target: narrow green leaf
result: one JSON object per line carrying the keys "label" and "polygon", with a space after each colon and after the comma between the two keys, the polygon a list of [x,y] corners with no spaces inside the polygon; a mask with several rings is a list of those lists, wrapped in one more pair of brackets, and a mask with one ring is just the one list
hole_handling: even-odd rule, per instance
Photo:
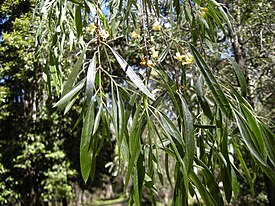
{"label": "narrow green leaf", "polygon": [[[176,94],[177,90],[176,89],[177,87],[174,80],[172,80],[163,67],[159,67],[159,71],[158,69],[157,71],[160,75],[162,82],[161,80],[162,85],[166,90],[169,95],[170,95],[170,99],[171,99],[176,112],[179,113],[181,112],[180,107],[179,103],[178,105],[178,99],[177,101]],[[178,117],[181,118],[181,116]]]}
{"label": "narrow green leaf", "polygon": [[142,80],[138,77],[131,67],[132,66],[129,66],[127,62],[112,48],[109,45],[105,44],[112,52],[120,65],[123,71],[126,72],[127,75],[135,85],[137,87],[146,95],[153,100],[155,100],[154,95],[150,93],[150,92],[144,84]]}
{"label": "narrow green leaf", "polygon": [[175,8],[175,10],[176,12],[178,18],[181,12],[180,4],[181,6],[181,4],[179,0],[175,0],[173,1],[173,5]]}
{"label": "narrow green leaf", "polygon": [[172,186],[172,182],[170,176],[170,171],[171,171],[169,167],[169,157],[167,151],[165,154],[165,169],[167,177],[168,180],[171,186]]}
{"label": "narrow green leaf", "polygon": [[205,97],[198,97],[199,102],[204,113],[208,118],[212,120],[213,119],[213,115],[210,107]]}
{"label": "narrow green leaf", "polygon": [[111,33],[111,32],[109,24],[107,19],[103,12],[99,9],[98,11],[99,13],[100,18],[104,25],[104,26],[110,35]]}
{"label": "narrow green leaf", "polygon": [[97,115],[96,116],[94,123],[93,134],[92,132],[93,136],[96,132],[98,128],[100,122],[102,111],[102,104],[100,104]]}
{"label": "narrow green leaf", "polygon": [[82,34],[82,26],[83,28],[82,23],[81,7],[80,6],[75,6],[75,18],[74,16],[75,20],[75,24],[77,32],[77,37],[79,38]]}
{"label": "narrow green leaf", "polygon": [[236,174],[234,169],[232,169],[231,172],[232,176],[231,174],[232,180],[232,184],[231,182],[232,186],[232,189],[235,197],[238,197],[239,191],[239,185]]}
{"label": "narrow green leaf", "polygon": [[242,137],[246,145],[251,153],[263,166],[267,166],[267,164],[262,155],[255,146],[255,144],[254,144],[248,129],[247,123],[246,122],[242,115],[237,111],[234,109],[233,108],[233,113],[239,129]]}
{"label": "narrow green leaf", "polygon": [[206,187],[201,183],[200,178],[194,173],[195,172],[191,170],[190,174],[189,176],[191,180],[194,184],[198,190],[206,206],[207,205],[213,205],[220,206],[216,204],[211,197],[206,189]]}
{"label": "narrow green leaf", "polygon": [[236,89],[230,84],[228,84],[228,86],[230,93],[238,102],[238,104],[240,104],[245,105],[248,109],[249,107],[249,110],[253,111],[253,109],[251,105],[249,103]]}
{"label": "narrow green leaf", "polygon": [[132,7],[132,4],[136,1],[132,0],[128,0],[127,3],[126,11],[125,12],[124,19],[125,21],[128,17]]}
{"label": "narrow green leaf", "polygon": [[268,166],[267,167],[263,165],[260,165],[260,167],[265,174],[266,174],[273,184],[275,184],[275,173],[274,169],[273,169]]}
{"label": "narrow green leaf", "polygon": [[86,113],[88,103],[87,105],[87,101],[86,100],[82,106],[81,112],[78,117],[78,118],[75,123],[73,127],[73,131],[75,129],[84,117]]}
{"label": "narrow green leaf", "polygon": [[93,183],[93,181],[95,176],[96,166],[96,158],[91,157],[92,159],[91,167],[90,174],[90,178]]}
{"label": "narrow green leaf", "polygon": [[237,63],[233,58],[226,54],[222,54],[225,55],[227,59],[228,59],[231,64],[236,75],[240,86],[241,88],[241,92],[243,96],[245,96],[247,92],[247,86],[245,78],[243,73],[240,67]]}
{"label": "narrow green leaf", "polygon": [[79,82],[73,89],[60,99],[53,107],[57,107],[61,105],[63,105],[70,101],[84,86],[86,78],[85,78]]}
{"label": "narrow green leaf", "polygon": [[219,10],[218,10],[215,8],[216,6],[209,5],[208,7],[209,11],[207,12],[213,19],[210,20],[212,21],[208,21],[210,22],[213,21],[212,22],[217,24],[217,26],[221,29],[225,36],[227,35],[225,28],[224,28],[222,23],[219,17],[220,16],[219,13],[220,13]]}
{"label": "narrow green leaf", "polygon": [[169,51],[172,44],[169,44],[160,54],[158,58],[158,62],[161,63],[163,60],[164,62],[164,60],[166,57]]}
{"label": "narrow green leaf", "polygon": [[195,142],[194,133],[193,122],[193,118],[191,112],[190,112],[187,104],[183,97],[179,92],[178,94],[181,100],[183,112],[184,112],[184,118],[183,116],[184,122],[184,136],[186,144],[186,148],[187,166],[188,175],[192,169],[193,163],[195,152]]}
{"label": "narrow green leaf", "polygon": [[118,114],[118,131],[119,129],[118,141],[117,141],[119,148],[125,136],[124,135],[126,128],[127,128],[125,120],[125,109],[123,101],[120,95],[119,90],[117,90],[117,98]]}
{"label": "narrow green leaf", "polygon": [[197,94],[199,97],[203,97],[204,95],[204,88],[203,90],[204,86],[204,79],[202,75],[201,74],[198,78],[196,85],[196,90]]}
{"label": "narrow green leaf", "polygon": [[170,141],[176,142],[173,140],[177,140],[177,142],[182,146],[180,147],[185,148],[185,144],[182,137],[180,133],[174,124],[165,114],[161,113],[160,112],[161,122],[163,126],[164,132],[169,136],[167,137],[171,137]]}
{"label": "narrow green leaf", "polygon": [[[184,188],[185,188],[187,193],[188,193],[188,176],[185,164],[183,160],[183,155],[180,155],[187,151],[184,151],[185,145],[181,136],[180,135],[180,134],[170,119],[164,114],[160,112],[159,111],[160,120],[158,119],[164,131],[169,139],[172,146],[173,150],[176,155],[178,162],[179,160],[180,166],[180,170],[182,174],[183,178]],[[180,143],[181,148],[180,149],[182,150],[179,151],[174,140],[178,140],[176,141]]]}
{"label": "narrow green leaf", "polygon": [[210,119],[214,118],[213,117],[213,115],[209,105],[205,97],[204,96],[203,88],[204,86],[204,79],[202,75],[201,74],[197,81],[196,85],[196,89],[199,102],[202,108],[205,115]]}
{"label": "narrow green leaf", "polygon": [[265,161],[267,157],[267,150],[266,152],[265,142],[264,142],[262,134],[260,130],[257,118],[253,115],[252,111],[249,110],[245,105],[241,105],[241,109],[247,121],[248,126],[249,124],[249,130],[253,133],[251,134],[252,140],[253,142],[258,149],[263,157]]}
{"label": "narrow green leaf", "polygon": [[[61,97],[65,96],[71,89],[73,87],[74,83],[77,79],[77,77],[82,67],[83,62],[86,50],[87,49],[84,49],[81,54],[78,58],[78,59],[73,68],[67,80],[64,85],[62,92],[62,96]],[[65,104],[61,104],[58,109],[62,109],[67,105]]]}
{"label": "narrow green leaf", "polygon": [[140,202],[141,202],[142,194],[143,186],[145,175],[144,157],[144,155],[142,154],[140,154],[138,159],[136,168],[138,176],[138,194]]}
{"label": "narrow green leaf", "polygon": [[89,102],[93,94],[94,89],[95,91],[95,86],[96,70],[96,55],[97,53],[95,52],[93,57],[88,67],[87,76],[86,86],[85,95],[88,100]]}
{"label": "narrow green leaf", "polygon": [[208,86],[213,94],[214,99],[215,99],[217,104],[222,111],[227,115],[228,115],[229,109],[230,109],[228,100],[227,99],[224,93],[221,89],[218,83],[215,78],[210,69],[205,62],[200,54],[192,44],[190,44],[191,49],[195,59],[197,65],[200,70],[201,73],[204,77]]}
{"label": "narrow green leaf", "polygon": [[125,188],[127,188],[129,183],[130,177],[132,173],[133,168],[137,161],[140,154],[140,148],[141,150],[140,141],[140,126],[135,134],[130,135],[130,143],[133,142],[133,147],[131,152],[131,156],[129,162],[127,170],[125,184]]}
{"label": "narrow green leaf", "polygon": [[77,0],[67,0],[69,1],[76,4],[80,6],[83,5]]}
{"label": "narrow green leaf", "polygon": [[75,96],[66,106],[64,111],[64,115],[69,112],[69,111],[72,107],[74,103],[77,99],[77,96]]}
{"label": "narrow green leaf", "polygon": [[248,168],[245,161],[244,157],[243,157],[238,145],[234,139],[233,137],[232,139],[233,145],[236,152],[236,154],[239,160],[243,170],[246,178],[249,184],[250,188],[252,194],[254,195],[254,186],[252,177]]}
{"label": "narrow green leaf", "polygon": [[275,166],[275,135],[264,123],[260,122],[259,122],[262,133],[263,133],[264,139],[266,146],[268,152],[267,152],[269,159],[273,165],[274,168]]}
{"label": "narrow green leaf", "polygon": [[139,118],[140,114],[139,110],[140,109],[141,105],[138,105],[138,108],[135,113],[133,119],[131,128],[129,134],[129,146],[130,158],[126,175],[125,186],[125,188],[127,188],[130,178],[132,171],[138,160],[141,150],[141,144],[140,140],[141,134],[141,130],[143,123]]}
{"label": "narrow green leaf", "polygon": [[134,173],[133,180],[134,178],[133,184],[134,182],[133,187],[133,198],[135,205],[141,205],[141,195],[139,189],[140,191],[139,186],[139,175],[138,171],[139,172],[137,168],[135,168]]}
{"label": "narrow green leaf", "polygon": [[114,130],[115,136],[117,141],[119,138],[118,122],[118,111],[117,102],[115,98],[114,88],[113,83],[111,83],[111,87],[112,101],[112,119]]}
{"label": "narrow green leaf", "polygon": [[211,195],[217,204],[218,205],[224,205],[224,203],[220,190],[216,181],[213,174],[210,171],[206,165],[204,165],[204,169],[202,169],[202,172],[203,176],[208,188]]}
{"label": "narrow green leaf", "polygon": [[93,102],[92,100],[88,106],[86,114],[84,119],[84,123],[82,129],[81,139],[80,146],[80,161],[81,173],[83,178],[85,182],[86,183],[90,174],[92,163],[92,149],[90,148],[90,144],[92,133],[93,128],[94,124],[94,101]]}
{"label": "narrow green leaf", "polygon": [[213,5],[217,6],[218,10],[219,10],[219,14],[224,21],[225,21],[231,33],[233,30],[233,26],[232,28],[231,22],[228,17],[224,10],[224,9],[221,5],[221,4],[214,0],[210,0],[210,1]]}
{"label": "narrow green leaf", "polygon": [[227,202],[229,203],[231,199],[232,195],[232,184],[231,166],[229,157],[228,146],[229,142],[228,141],[228,136],[227,125],[224,126],[222,137],[221,140],[221,151],[220,158],[225,160],[223,160],[220,162],[224,164],[219,165],[221,166],[221,174],[222,180],[224,187],[225,194]]}

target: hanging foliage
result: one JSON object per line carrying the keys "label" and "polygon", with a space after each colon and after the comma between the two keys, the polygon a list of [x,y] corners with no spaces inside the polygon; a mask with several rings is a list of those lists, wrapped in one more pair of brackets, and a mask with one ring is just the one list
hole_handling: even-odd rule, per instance
{"label": "hanging foliage", "polygon": [[[133,189],[128,204],[141,205],[143,187],[147,187],[151,192],[151,198],[154,205],[158,189],[154,183],[158,179],[163,185],[163,177],[167,177],[174,190],[173,205],[188,205],[188,196],[201,197],[205,205],[224,205],[226,200],[229,204],[238,194],[238,182],[235,174],[243,174],[253,190],[253,178],[260,170],[266,174],[271,181],[275,184],[275,152],[274,135],[254,112],[244,96],[247,90],[244,74],[229,53],[226,56],[236,74],[240,87],[232,84],[209,66],[208,55],[221,53],[218,49],[219,39],[230,35],[233,31],[226,8],[214,0],[177,1],[119,0],[104,1],[72,0],[60,0],[52,1],[44,0],[38,9],[41,14],[41,23],[37,32],[37,44],[40,54],[44,54],[48,57],[46,73],[49,92],[53,86],[61,99],[54,105],[68,113],[76,98],[82,99],[82,111],[76,125],[83,119],[80,153],[81,172],[85,183],[89,177],[93,180],[99,152],[103,147],[103,142],[115,138],[121,167],[126,166],[125,188],[131,182]],[[61,66],[67,55],[66,51],[74,52],[77,61],[72,66],[70,74],[65,74]],[[250,170],[240,151],[241,147],[249,153],[255,168]],[[160,156],[165,156],[165,166],[160,160]],[[240,161],[240,167],[236,165],[236,160]]]}

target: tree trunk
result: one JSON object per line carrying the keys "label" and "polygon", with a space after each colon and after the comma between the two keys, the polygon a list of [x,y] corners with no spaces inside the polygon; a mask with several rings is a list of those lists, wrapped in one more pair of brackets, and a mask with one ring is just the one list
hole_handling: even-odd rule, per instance
{"label": "tree trunk", "polygon": [[67,206],[68,204],[67,203],[67,199],[66,198],[62,198],[62,204],[63,206]]}

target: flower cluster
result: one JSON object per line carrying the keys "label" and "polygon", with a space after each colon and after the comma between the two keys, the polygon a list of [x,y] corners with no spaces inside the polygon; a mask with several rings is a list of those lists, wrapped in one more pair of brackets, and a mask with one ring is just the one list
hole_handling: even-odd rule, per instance
{"label": "flower cluster", "polygon": [[153,59],[157,59],[158,57],[159,52],[154,49],[155,48],[151,48],[151,55]]}
{"label": "flower cluster", "polygon": [[201,18],[204,18],[205,17],[207,12],[208,12],[208,8],[204,7],[202,7],[200,8],[198,13]]}
{"label": "flower cluster", "polygon": [[135,31],[133,31],[133,33],[132,31],[130,35],[131,37],[131,38],[135,39],[139,38],[139,33]]}
{"label": "flower cluster", "polygon": [[188,53],[184,55],[183,56],[180,52],[176,52],[176,55],[174,57],[177,61],[182,62],[183,65],[191,64],[194,63],[194,59],[193,55],[192,55],[189,53]]}
{"label": "flower cluster", "polygon": [[163,26],[161,26],[159,21],[155,21],[155,23],[154,23],[152,28],[153,28],[154,31],[160,31],[162,27]]}
{"label": "flower cluster", "polygon": [[92,34],[95,30],[95,25],[96,24],[92,23],[90,25],[85,28],[87,33],[88,33]]}

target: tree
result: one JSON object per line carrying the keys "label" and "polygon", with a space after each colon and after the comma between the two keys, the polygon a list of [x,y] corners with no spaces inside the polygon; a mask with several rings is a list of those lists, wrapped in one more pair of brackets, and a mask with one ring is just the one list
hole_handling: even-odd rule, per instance
{"label": "tree", "polygon": [[[272,51],[272,43],[274,40],[274,35],[272,35],[272,29],[274,26],[274,17],[272,14],[272,7],[269,1],[253,1],[252,5],[250,1],[231,1],[228,5],[235,20],[236,32],[232,35],[234,40],[233,43],[233,52],[237,62],[238,62],[245,74],[248,88],[247,98],[255,110],[258,115],[263,115],[268,119],[272,119],[274,123],[274,112],[272,104],[273,104],[274,94],[272,94],[272,89],[275,84],[273,79],[274,73],[272,69],[274,66]],[[275,188],[275,185],[267,178],[265,178],[267,193],[269,199],[270,205],[274,205],[275,201],[273,192]],[[268,124],[272,127],[272,123]],[[274,132],[274,125],[273,130]]]}
{"label": "tree", "polygon": [[[232,85],[224,79],[219,78],[219,72],[215,73],[208,65],[205,59],[211,54],[217,54],[219,42],[234,30],[224,8],[214,0],[208,1],[137,1],[61,1],[41,2],[42,17],[37,36],[38,47],[46,48],[41,54],[48,57],[47,83],[50,89],[52,84],[56,89],[57,94],[62,96],[55,106],[68,111],[81,94],[83,108],[77,124],[83,119],[83,123],[80,150],[81,171],[84,181],[94,178],[96,161],[104,141],[112,141],[112,136],[116,138],[119,157],[127,167],[125,187],[127,187],[132,176],[133,190],[128,203],[141,204],[143,187],[149,188],[154,205],[157,189],[154,184],[157,177],[162,183],[166,170],[166,177],[174,188],[173,205],[187,205],[188,195],[198,197],[198,193],[206,205],[224,205],[224,201],[232,202],[238,194],[237,174],[242,174],[246,177],[253,193],[253,176],[263,171],[273,183],[275,182],[274,171],[274,133],[255,114],[251,106],[244,97],[247,91],[245,78],[238,64],[226,53],[236,74],[239,85]],[[66,46],[80,51],[77,60],[63,85],[65,71],[61,68],[69,63],[65,61],[68,54],[63,52]],[[253,163],[253,169],[247,166],[241,149],[247,152]],[[163,152],[165,157],[165,167],[161,167],[160,156]],[[172,158],[176,162],[172,165],[167,165]],[[241,168],[236,167],[237,160]],[[174,173],[168,167],[174,167]],[[224,184],[221,189],[219,183]],[[141,59],[140,65],[136,62]]]}
{"label": "tree", "polygon": [[[5,31],[0,49],[0,80],[1,96],[0,107],[1,111],[0,122],[0,146],[1,150],[0,155],[0,175],[1,179],[0,186],[0,205],[38,205],[44,202],[61,201],[65,204],[67,199],[73,198],[72,189],[69,181],[76,176],[76,171],[72,168],[71,163],[65,154],[63,143],[64,139],[63,135],[67,136],[66,131],[72,133],[69,126],[65,124],[68,119],[60,121],[57,114],[54,110],[47,106],[52,100],[47,99],[47,94],[43,90],[42,66],[39,62],[40,59],[35,59],[34,35],[34,30],[35,24],[32,24],[31,6],[35,2],[25,1],[18,2],[10,1],[6,1],[0,6],[1,16],[6,15],[10,17],[3,27]],[[12,13],[16,13],[17,17],[13,16]]]}

